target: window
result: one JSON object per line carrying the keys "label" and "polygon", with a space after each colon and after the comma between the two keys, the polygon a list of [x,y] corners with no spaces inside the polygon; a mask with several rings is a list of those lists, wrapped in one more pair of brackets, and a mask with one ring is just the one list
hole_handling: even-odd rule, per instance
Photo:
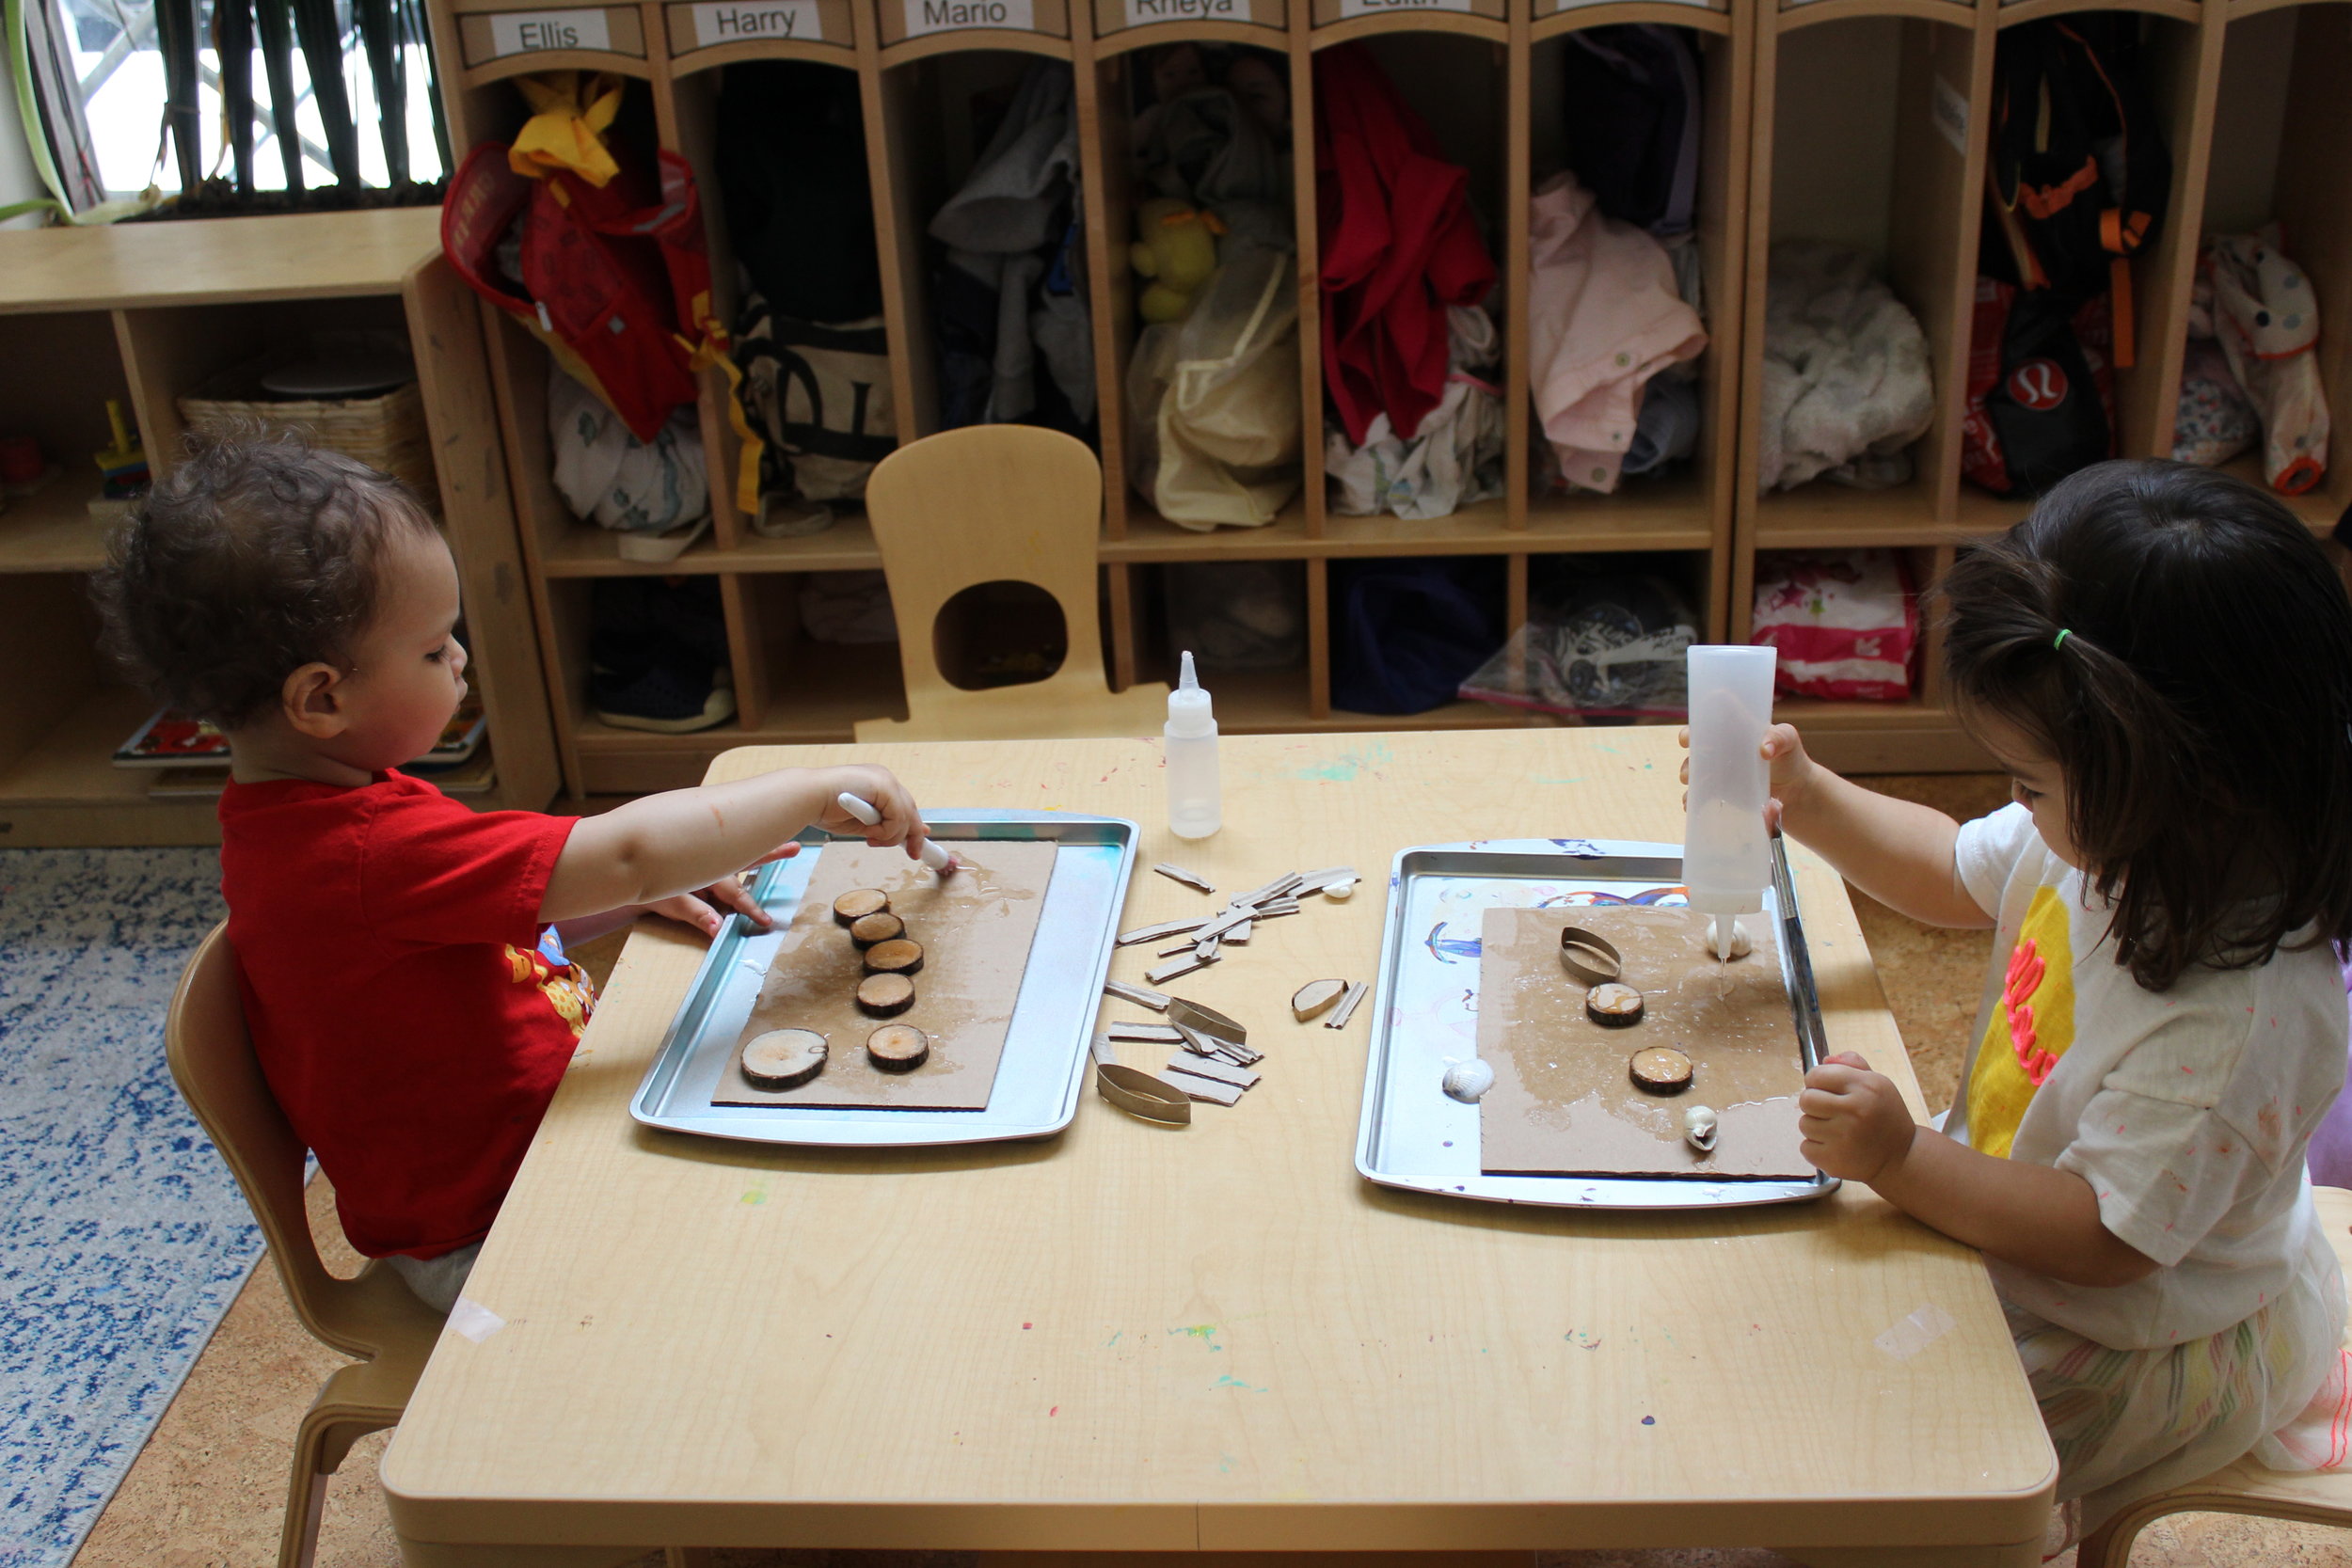
{"label": "window", "polygon": [[[447,169],[430,42],[420,0],[26,0],[28,45],[50,140],[69,198],[78,209],[154,187],[165,196],[182,192],[190,173],[260,193],[349,183],[377,187],[437,180]],[[173,114],[170,59],[175,50],[192,63],[193,87]],[[323,57],[338,67],[323,93],[310,65]],[[290,147],[280,139],[280,95],[291,98]],[[243,105],[244,135],[230,135],[229,104]]]}

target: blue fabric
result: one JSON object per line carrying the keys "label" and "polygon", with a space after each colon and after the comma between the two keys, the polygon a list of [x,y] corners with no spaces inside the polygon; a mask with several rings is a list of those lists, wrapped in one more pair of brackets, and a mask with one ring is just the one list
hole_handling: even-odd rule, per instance
{"label": "blue fabric", "polygon": [[1330,586],[1341,610],[1332,667],[1332,696],[1335,706],[1352,712],[1396,715],[1424,712],[1455,701],[1460,684],[1503,643],[1503,566],[1499,559],[1332,562]]}
{"label": "blue fabric", "polygon": [[0,1568],[64,1568],[120,1481],[260,1255],[260,1235],[231,1178],[171,1083],[161,1028],[182,965],[222,913],[215,850],[183,849],[0,850]]}

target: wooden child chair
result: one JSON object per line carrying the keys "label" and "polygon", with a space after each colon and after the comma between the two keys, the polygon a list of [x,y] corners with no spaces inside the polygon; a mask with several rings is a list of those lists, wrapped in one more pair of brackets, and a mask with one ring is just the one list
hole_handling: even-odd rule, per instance
{"label": "wooden child chair", "polygon": [[[2084,1541],[2077,1551],[2076,1568],[2126,1568],[2134,1540],[2147,1525],[2166,1515],[2184,1513],[2227,1513],[2344,1528],[2352,1526],[2352,1468],[2317,1472],[2271,1471],[2249,1456],[2205,1478],[2132,1503]],[[2313,1189],[2321,1223],[2352,1286],[2352,1190],[2322,1186]]]}
{"label": "wooden child chair", "polygon": [[310,1233],[303,1196],[305,1148],[284,1117],[262,1072],[243,1014],[236,958],[223,926],[209,933],[183,972],[165,1026],[168,1060],[176,1084],[233,1173],[256,1218],[296,1315],[314,1338],[359,1360],[328,1377],[298,1428],[278,1560],[281,1568],[308,1568],[314,1557],[326,1478],[336,1471],[358,1437],[398,1423],[442,1328],[442,1318],[416,1298],[397,1275],[374,1261],[349,1280],[329,1274]]}
{"label": "wooden child chair", "polygon": [[[865,497],[894,603],[909,719],[863,721],[854,727],[858,741],[1125,736],[1157,735],[1166,718],[1167,687],[1154,684],[1111,693],[1103,667],[1097,604],[1096,548],[1102,503],[1101,465],[1084,443],[1060,433],[1017,425],[982,425],[941,433],[901,447],[875,467]],[[1067,629],[1067,656],[1055,673],[1029,684],[964,690],[950,682],[940,669],[937,631],[943,608],[966,588],[1008,581],[1035,585],[1057,602]]]}

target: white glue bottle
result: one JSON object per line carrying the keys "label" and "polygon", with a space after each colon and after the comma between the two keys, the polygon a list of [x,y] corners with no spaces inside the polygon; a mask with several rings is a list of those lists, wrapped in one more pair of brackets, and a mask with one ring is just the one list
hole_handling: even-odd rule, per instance
{"label": "white glue bottle", "polygon": [[1217,754],[1217,732],[1209,693],[1199,686],[1192,653],[1183,652],[1180,687],[1170,692],[1163,739],[1169,829],[1179,839],[1200,839],[1216,833],[1222,822]]}
{"label": "white glue bottle", "polygon": [[1777,650],[1769,646],[1693,645],[1687,650],[1690,767],[1683,872],[1691,908],[1713,916],[1724,936],[1709,938],[1727,944],[1734,916],[1759,911],[1772,871],[1763,814],[1769,796],[1769,764],[1760,753],[1771,721]]}

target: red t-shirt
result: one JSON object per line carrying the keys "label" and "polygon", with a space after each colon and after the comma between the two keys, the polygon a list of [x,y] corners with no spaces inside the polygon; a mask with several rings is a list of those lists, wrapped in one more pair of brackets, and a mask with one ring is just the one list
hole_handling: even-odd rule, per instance
{"label": "red t-shirt", "polygon": [[546,887],[575,819],[524,812],[474,813],[421,781],[390,770],[365,786],[345,788],[304,782],[230,783],[221,799],[223,887],[249,1023],[264,1074],[283,1110],[334,1184],[343,1231],[362,1255],[434,1257],[485,1236],[595,1005],[592,988],[537,917]]}

